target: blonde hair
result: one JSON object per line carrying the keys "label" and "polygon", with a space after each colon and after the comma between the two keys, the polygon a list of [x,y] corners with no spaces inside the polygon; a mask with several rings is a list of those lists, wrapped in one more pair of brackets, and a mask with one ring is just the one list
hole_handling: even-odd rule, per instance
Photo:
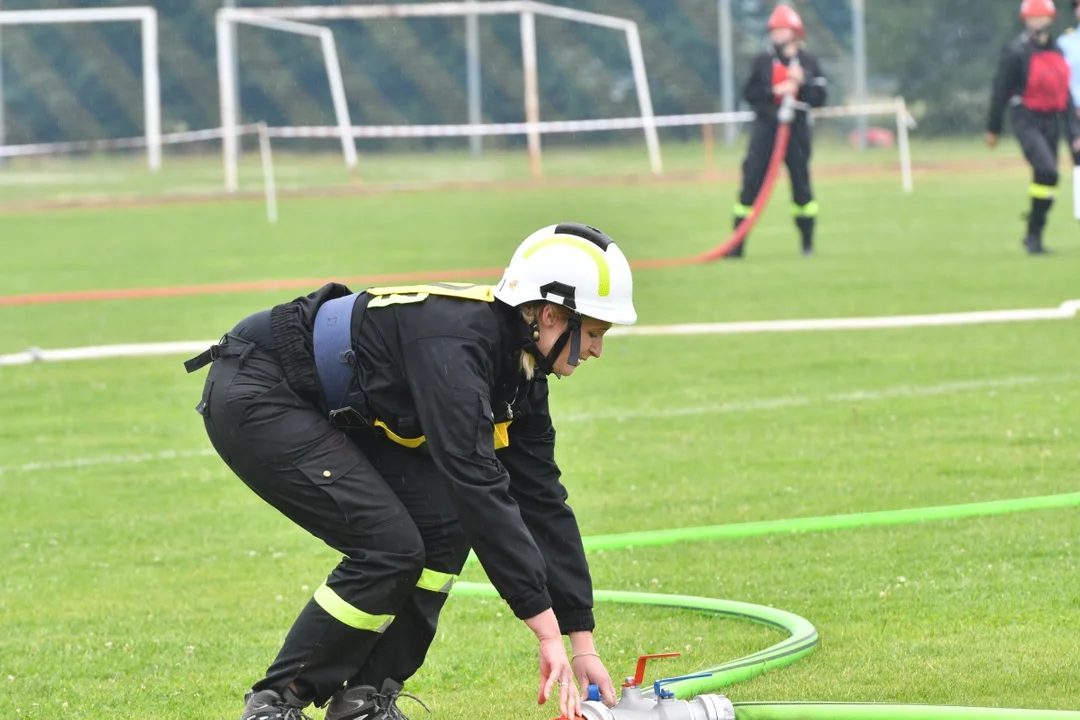
{"label": "blonde hair", "polygon": [[[561,319],[568,319],[572,312],[563,305],[540,300],[527,303],[521,306],[521,316],[528,323],[536,322],[545,306],[550,306],[554,314]],[[526,379],[532,380],[535,374],[536,360],[528,351],[521,350],[521,367]],[[540,338],[533,338],[534,342]]]}

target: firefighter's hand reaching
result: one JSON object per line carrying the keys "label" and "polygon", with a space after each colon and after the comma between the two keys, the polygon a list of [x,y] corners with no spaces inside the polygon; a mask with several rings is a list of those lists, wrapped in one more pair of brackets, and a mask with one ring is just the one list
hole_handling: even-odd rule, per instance
{"label": "firefighter's hand reaching", "polygon": [[580,715],[581,705],[580,695],[573,679],[573,674],[561,636],[540,640],[539,659],[540,689],[538,703],[542,705],[554,694],[561,717],[576,718]]}
{"label": "firefighter's hand reaching", "polygon": [[805,82],[805,71],[801,65],[793,63],[792,65],[788,67],[788,75],[790,80],[794,82],[798,86],[802,86]]}
{"label": "firefighter's hand reaching", "polygon": [[798,85],[793,80],[789,79],[781,82],[773,86],[774,95],[781,97],[788,95],[796,95],[798,92]]}
{"label": "firefighter's hand reaching", "polygon": [[602,701],[607,707],[612,707],[616,704],[615,689],[609,674],[598,655],[594,652],[574,654],[571,663],[574,674],[581,689],[586,692],[590,684],[594,684],[598,686]]}
{"label": "firefighter's hand reaching", "polygon": [[990,148],[995,148],[997,144],[998,140],[998,135],[994,133],[987,132],[985,136],[985,141],[986,145]]}

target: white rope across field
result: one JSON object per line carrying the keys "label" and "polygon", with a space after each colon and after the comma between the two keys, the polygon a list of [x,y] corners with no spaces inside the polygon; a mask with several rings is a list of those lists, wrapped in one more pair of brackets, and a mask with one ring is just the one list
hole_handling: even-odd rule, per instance
{"label": "white rope across field", "polygon": [[[1072,319],[1080,315],[1080,300],[1069,300],[1054,308],[1028,309],[894,316],[785,320],[615,327],[608,333],[610,337],[675,336],[718,335],[885,329],[958,326],[998,323]],[[46,350],[35,348],[22,352],[0,356],[0,366],[24,365],[39,362],[52,362],[130,357],[168,356],[200,353],[216,341],[210,340],[155,343],[125,344]]]}
{"label": "white rope across field", "polygon": [[[0,157],[21,157],[121,149],[140,149],[147,146],[147,138],[141,137],[111,138],[62,142],[25,144],[0,146]],[[221,139],[225,133],[221,127],[168,133],[160,136],[160,144],[165,145],[172,145]],[[256,124],[238,126],[237,135],[246,135],[258,133],[259,126]]]}
{"label": "white rope across field", "polygon": [[[233,126],[235,134],[223,127],[155,135],[156,153],[164,145],[221,140],[225,149],[225,186],[230,193],[237,189],[237,160],[227,149],[235,148],[237,137],[258,133],[267,195],[268,217],[272,223],[276,221],[276,193],[273,189],[273,169],[270,144],[271,139],[339,139],[343,144],[346,166],[351,173],[357,170],[355,139],[438,138],[508,136],[526,136],[538,146],[529,151],[534,178],[539,176],[539,141],[546,134],[573,133],[643,129],[654,135],[657,128],[686,127],[698,126],[711,131],[712,125],[749,123],[755,116],[752,111],[739,111],[660,116],[640,116],[600,119],[471,124],[354,126],[347,124],[330,126],[269,127],[264,123]],[[812,118],[867,118],[871,116],[890,116],[895,123],[897,148],[902,187],[907,194],[913,191],[912,164],[908,131],[916,125],[903,97],[896,97],[893,102],[820,108],[809,111]],[[0,146],[0,157],[25,157],[148,147],[147,137],[134,137],[65,142]],[[653,173],[662,174],[659,143],[650,152]],[[711,159],[711,133],[706,143],[706,151]]]}
{"label": "white rope across field", "polygon": [[[535,131],[545,134],[623,130],[641,130],[647,122],[641,117],[554,121],[544,121],[533,124],[524,122],[472,124],[359,126],[350,129],[355,138],[405,138],[499,136],[522,135]],[[682,127],[751,122],[756,115],[751,111],[740,111],[661,116],[656,117],[650,122],[657,127]],[[810,112],[816,118],[862,117],[872,115],[892,115],[900,113],[910,128],[913,121],[904,108],[895,103],[822,108]],[[269,129],[270,136],[280,138],[339,138],[342,130],[336,126],[297,126],[293,127],[274,127]]]}
{"label": "white rope across field", "polygon": [[[645,121],[640,117],[554,121],[544,121],[534,124],[524,122],[471,124],[356,126],[350,129],[355,138],[408,138],[498,136],[524,135],[534,131],[547,134],[643,129]],[[133,137],[0,146],[0,158],[88,152],[118,149],[139,149],[147,146],[147,138]],[[660,116],[653,118],[655,127],[684,127],[751,122],[755,118],[752,111],[739,111]],[[900,100],[892,103],[820,108],[810,112],[816,118],[864,117],[874,115],[898,115],[909,128],[915,123]],[[267,127],[269,137],[294,139],[317,138],[339,138],[343,130],[336,126]],[[161,134],[161,145],[172,145],[221,139],[225,132],[222,127]],[[237,126],[237,135],[252,135],[258,132],[259,124]]]}

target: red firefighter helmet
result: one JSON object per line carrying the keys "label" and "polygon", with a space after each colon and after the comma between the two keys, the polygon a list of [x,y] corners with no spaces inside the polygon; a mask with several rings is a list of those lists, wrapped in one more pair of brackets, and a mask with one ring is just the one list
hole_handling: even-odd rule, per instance
{"label": "red firefighter helmet", "polygon": [[1034,17],[1044,16],[1052,18],[1056,18],[1056,8],[1053,0],[1023,0],[1020,10],[1020,16],[1022,20],[1027,20]]}
{"label": "red firefighter helmet", "polygon": [[[806,38],[806,29],[798,13],[790,6],[781,4],[777,6],[771,15],[768,22],[768,30],[784,28],[790,29],[796,32],[797,36],[801,39]],[[1044,2],[1050,3],[1052,0],[1044,0]]]}

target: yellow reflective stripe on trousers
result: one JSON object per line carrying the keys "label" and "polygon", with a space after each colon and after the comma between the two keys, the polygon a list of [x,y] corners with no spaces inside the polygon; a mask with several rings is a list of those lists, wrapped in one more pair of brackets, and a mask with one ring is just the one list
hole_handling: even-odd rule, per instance
{"label": "yellow reflective stripe on trousers", "polygon": [[817,201],[812,201],[804,205],[793,205],[793,213],[796,217],[813,218],[817,216],[819,212],[819,205]]}
{"label": "yellow reflective stripe on trousers", "polygon": [[753,210],[752,206],[744,205],[740,203],[736,203],[734,207],[733,212],[736,217],[745,218],[751,216]]}
{"label": "yellow reflective stripe on trousers", "polygon": [[394,619],[394,615],[373,615],[360,610],[349,604],[324,583],[314,594],[314,600],[330,615],[345,625],[358,629],[380,633],[384,632]]}
{"label": "yellow reflective stripe on trousers", "polygon": [[1054,186],[1050,186],[1034,183],[1031,184],[1029,189],[1031,197],[1037,199],[1051,199],[1055,197],[1056,189]]}
{"label": "yellow reflective stripe on trousers", "polygon": [[417,583],[418,588],[432,592],[443,593],[449,593],[458,576],[440,572],[425,568],[422,573]]}

